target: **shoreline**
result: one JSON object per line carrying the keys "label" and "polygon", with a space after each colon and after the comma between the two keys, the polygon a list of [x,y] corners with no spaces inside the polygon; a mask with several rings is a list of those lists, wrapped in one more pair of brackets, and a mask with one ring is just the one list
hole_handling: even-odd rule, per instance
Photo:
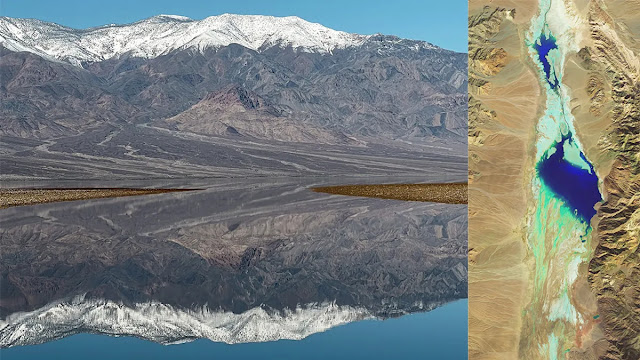
{"label": "shoreline", "polygon": [[124,188],[48,188],[23,189],[14,188],[10,189],[0,189],[0,209],[4,209],[19,206],[25,206],[48,203],[70,201],[120,197],[159,194],[172,192],[189,191],[198,190],[196,189],[146,189]]}
{"label": "shoreline", "polygon": [[408,201],[434,202],[452,204],[468,204],[468,183],[441,183],[439,184],[389,184],[367,185],[351,185],[331,186],[317,187],[311,188],[312,191],[337,195],[357,196]]}

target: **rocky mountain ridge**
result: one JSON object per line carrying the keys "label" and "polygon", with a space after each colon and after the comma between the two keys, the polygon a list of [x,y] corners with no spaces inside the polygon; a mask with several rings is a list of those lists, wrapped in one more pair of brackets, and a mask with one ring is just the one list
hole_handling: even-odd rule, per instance
{"label": "rocky mountain ridge", "polygon": [[[414,146],[416,159],[426,147],[445,148],[462,157],[466,155],[466,54],[445,50],[425,42],[384,35],[363,36],[338,32],[295,18],[278,18],[224,15],[199,21],[173,17],[159,16],[128,25],[117,25],[84,30],[75,30],[37,20],[0,18],[0,134],[4,176],[25,176],[11,165],[26,161],[33,165],[41,159],[75,154],[75,160],[51,163],[48,168],[67,172],[70,164],[83,163],[84,170],[94,167],[89,161],[117,163],[122,172],[130,173],[131,168],[121,160],[137,160],[171,169],[180,161],[191,169],[202,160],[177,144],[188,140],[192,147],[203,148],[203,141],[243,148],[239,138],[254,145],[271,143],[298,148],[303,144],[316,144],[318,154],[337,144],[368,149],[368,153],[380,159],[391,157]],[[153,40],[166,33],[183,40],[202,27],[228,40],[209,46],[184,46],[183,42]],[[234,88],[243,106],[226,106],[227,96],[216,96]],[[145,132],[120,144],[119,134],[136,134],[142,125]],[[231,150],[220,150],[206,157],[228,157]],[[148,145],[169,134],[160,147]],[[397,150],[378,153],[379,145]],[[126,45],[135,44],[136,51],[130,51],[121,40],[126,38]],[[295,173],[308,166],[292,166]],[[129,148],[145,149],[135,155]],[[319,41],[316,36],[334,34]],[[98,37],[112,32],[118,36]],[[70,142],[83,144],[69,148]],[[306,36],[317,29],[317,34]]]}

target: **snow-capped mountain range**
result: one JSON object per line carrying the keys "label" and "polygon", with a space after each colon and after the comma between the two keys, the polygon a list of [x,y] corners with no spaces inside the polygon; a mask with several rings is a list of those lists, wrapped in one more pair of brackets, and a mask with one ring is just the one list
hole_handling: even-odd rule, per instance
{"label": "snow-capped mountain range", "polygon": [[109,25],[81,30],[35,19],[19,19],[0,16],[0,44],[12,51],[25,51],[37,54],[47,59],[67,62],[79,66],[84,62],[95,62],[126,55],[144,58],[154,58],[179,49],[195,49],[199,51],[209,48],[222,47],[235,43],[257,51],[276,46],[285,47],[289,46],[299,51],[325,53],[329,53],[336,49],[360,45],[371,36],[354,34],[333,30],[316,23],[312,23],[295,16],[283,17],[223,14],[199,20],[193,20],[187,17],[171,15],[159,15],[127,25]]}
{"label": "snow-capped mountain range", "polygon": [[[208,176],[235,173],[239,167],[253,177],[257,171],[273,174],[335,172],[339,168],[348,175],[362,168],[358,161],[346,161],[346,154],[359,154],[366,146],[368,156],[380,151],[376,159],[385,159],[393,153],[407,159],[407,169],[425,169],[417,159],[427,156],[413,144],[423,144],[432,149],[456,149],[466,164],[467,120],[467,54],[446,50],[423,41],[382,34],[360,35],[337,31],[294,17],[223,15],[197,20],[177,16],[161,15],[126,25],[109,25],[88,29],[75,29],[40,20],[0,17],[0,85],[2,96],[0,135],[18,138],[12,143],[3,140],[3,175],[22,176],[35,169],[48,172],[48,176],[64,176],[60,169],[76,168],[66,173],[78,176],[76,162],[65,157],[76,153],[88,172],[95,172],[94,159],[114,159],[141,162],[126,169],[125,163],[103,167],[128,176],[147,176],[151,173],[166,174],[176,168],[176,158],[189,164],[175,174],[203,170]],[[301,157],[294,159],[275,151],[277,161],[266,161],[235,149],[242,142],[251,148],[256,140],[294,146],[292,153],[305,153],[298,144],[349,146],[340,156],[326,159],[331,165]],[[56,165],[25,167],[24,138],[59,141],[59,146],[44,147],[34,142],[33,165],[50,158],[40,150],[64,152]],[[372,166],[371,171],[398,174],[395,159],[391,168]],[[228,147],[223,150],[220,142],[205,140],[199,136],[229,138]],[[145,150],[145,156],[120,151],[130,146]],[[390,141],[402,151],[391,152],[386,149]],[[261,99],[259,108],[246,99]],[[197,134],[198,138],[182,139],[183,134]],[[5,155],[15,150],[16,162]],[[207,151],[216,151],[216,156],[201,156]],[[170,138],[159,140],[158,131]],[[416,153],[405,158],[406,149]],[[88,138],[76,143],[78,136]],[[198,104],[199,113],[191,110]]]}

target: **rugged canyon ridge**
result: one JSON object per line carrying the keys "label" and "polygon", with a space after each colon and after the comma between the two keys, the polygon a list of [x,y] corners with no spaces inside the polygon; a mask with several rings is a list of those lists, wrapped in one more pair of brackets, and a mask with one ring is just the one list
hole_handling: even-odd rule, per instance
{"label": "rugged canyon ridge", "polygon": [[428,171],[448,172],[462,175],[466,170],[467,96],[467,55],[443,49],[428,43],[384,35],[358,35],[337,31],[294,17],[224,15],[195,20],[179,16],[161,15],[127,25],[112,25],[80,30],[32,19],[0,18],[0,132],[2,177],[6,179],[43,178],[148,178],[190,176],[224,176],[350,174],[413,174]]}
{"label": "rugged canyon ridge", "polygon": [[470,8],[469,169],[470,295],[470,359],[640,359],[640,263],[638,246],[640,174],[640,125],[638,109],[640,1],[569,0],[506,1],[472,1]]}

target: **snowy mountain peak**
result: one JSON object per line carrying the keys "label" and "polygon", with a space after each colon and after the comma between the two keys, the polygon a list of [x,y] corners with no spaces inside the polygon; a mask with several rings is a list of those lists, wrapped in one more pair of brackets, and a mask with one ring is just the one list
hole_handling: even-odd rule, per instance
{"label": "snowy mountain peak", "polygon": [[194,49],[201,51],[206,49],[225,46],[235,43],[257,51],[276,46],[285,47],[290,46],[298,51],[328,53],[335,49],[356,46],[363,43],[369,36],[354,34],[333,30],[316,23],[312,23],[295,16],[279,17],[256,15],[244,15],[224,14],[199,20],[194,20],[187,17],[174,15],[159,15],[130,24],[122,25],[112,25],[80,30],[38,20],[0,17],[0,44],[13,51],[28,51],[49,59],[66,62],[79,66],[84,62],[94,62],[119,57],[126,54],[136,57],[153,58],[180,49]]}

